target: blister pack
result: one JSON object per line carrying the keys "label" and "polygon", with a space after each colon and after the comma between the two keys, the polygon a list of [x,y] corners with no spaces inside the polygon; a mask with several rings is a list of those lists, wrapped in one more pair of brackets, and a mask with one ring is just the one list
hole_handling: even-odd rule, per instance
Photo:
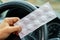
{"label": "blister pack", "polygon": [[55,14],[55,12],[52,8],[49,3],[47,3],[45,4],[41,6],[39,6],[41,7],[37,9],[26,16],[19,21],[14,24],[15,25],[21,26],[22,28],[22,30],[19,34],[20,38],[22,38],[29,34],[30,33],[37,29],[41,26],[49,22],[57,17]]}

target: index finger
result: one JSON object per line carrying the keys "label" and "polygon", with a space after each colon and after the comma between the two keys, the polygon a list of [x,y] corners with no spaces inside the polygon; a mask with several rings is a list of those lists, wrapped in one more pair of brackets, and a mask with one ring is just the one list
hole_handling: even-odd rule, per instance
{"label": "index finger", "polygon": [[20,20],[18,17],[10,17],[10,18],[14,23]]}
{"label": "index finger", "polygon": [[5,22],[9,24],[10,25],[12,25],[21,19],[17,18],[19,17],[7,17],[9,18],[5,18],[4,21]]}

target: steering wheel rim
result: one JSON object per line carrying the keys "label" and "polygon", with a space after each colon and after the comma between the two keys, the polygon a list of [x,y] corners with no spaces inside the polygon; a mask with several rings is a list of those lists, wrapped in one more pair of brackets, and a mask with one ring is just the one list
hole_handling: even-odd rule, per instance
{"label": "steering wheel rim", "polygon": [[33,5],[25,1],[26,2],[21,2],[23,1],[19,2],[11,2],[5,3],[0,5],[0,14],[6,10],[12,9],[15,8],[24,8],[29,11],[31,12],[37,8]]}

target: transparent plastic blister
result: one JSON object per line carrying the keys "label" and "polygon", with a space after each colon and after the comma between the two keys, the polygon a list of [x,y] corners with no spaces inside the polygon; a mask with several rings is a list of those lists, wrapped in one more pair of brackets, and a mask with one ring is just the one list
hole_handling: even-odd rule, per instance
{"label": "transparent plastic blister", "polygon": [[37,9],[26,16],[19,21],[14,24],[14,25],[18,25],[22,27],[22,30],[19,34],[20,38],[22,38],[29,34],[30,33],[37,29],[41,26],[56,18],[58,16],[56,16],[54,11],[51,7],[49,3],[47,3],[45,4],[41,6],[39,6],[41,7]]}

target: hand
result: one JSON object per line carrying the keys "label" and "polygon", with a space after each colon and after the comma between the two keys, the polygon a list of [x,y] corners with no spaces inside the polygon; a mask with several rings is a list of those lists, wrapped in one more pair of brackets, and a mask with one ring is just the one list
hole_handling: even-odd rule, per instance
{"label": "hand", "polygon": [[19,18],[15,17],[11,17],[9,18],[5,18],[4,20],[0,25],[0,40],[4,40],[5,39],[12,33],[18,31],[16,32],[20,32],[22,30],[21,27],[17,26],[14,26],[14,23],[18,21],[19,20],[21,20]]}

